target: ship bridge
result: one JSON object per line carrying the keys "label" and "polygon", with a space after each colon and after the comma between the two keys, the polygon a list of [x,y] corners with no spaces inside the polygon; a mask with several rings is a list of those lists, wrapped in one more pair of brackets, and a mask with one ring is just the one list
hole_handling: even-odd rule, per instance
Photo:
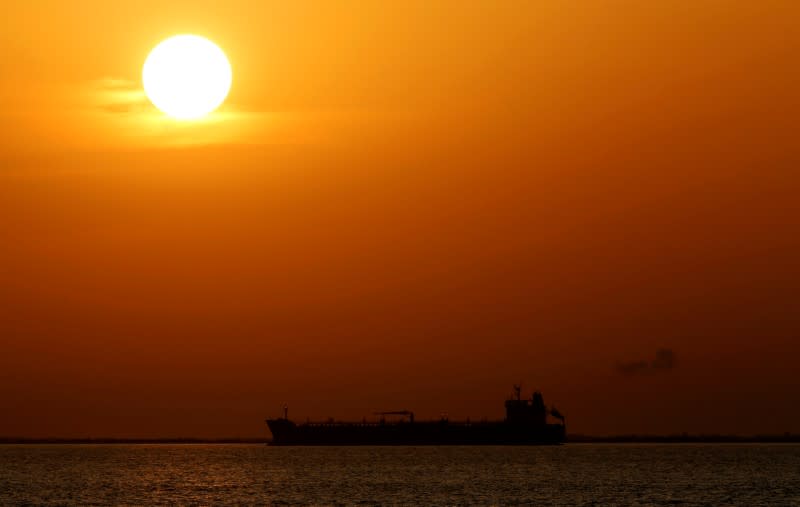
{"label": "ship bridge", "polygon": [[521,399],[521,385],[514,385],[514,396],[505,402],[506,414],[506,422],[514,424],[535,425],[545,425],[548,412],[543,400],[543,396],[539,391],[535,391],[530,399]]}

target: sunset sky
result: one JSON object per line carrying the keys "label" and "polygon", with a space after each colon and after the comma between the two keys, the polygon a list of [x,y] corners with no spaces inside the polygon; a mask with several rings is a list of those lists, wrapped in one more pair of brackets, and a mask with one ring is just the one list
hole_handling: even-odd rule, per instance
{"label": "sunset sky", "polygon": [[[265,416],[277,416],[286,402],[292,418],[358,418],[379,410],[414,409],[418,418],[500,418],[513,382],[538,389],[566,415],[569,433],[800,432],[800,3],[793,0],[609,1],[447,1],[359,2],[34,0],[4,4],[0,34],[0,436],[263,436]],[[232,90],[222,108],[200,121],[173,121],[152,106],[142,90],[142,64],[156,43],[181,32],[205,36],[225,50],[233,70]]]}

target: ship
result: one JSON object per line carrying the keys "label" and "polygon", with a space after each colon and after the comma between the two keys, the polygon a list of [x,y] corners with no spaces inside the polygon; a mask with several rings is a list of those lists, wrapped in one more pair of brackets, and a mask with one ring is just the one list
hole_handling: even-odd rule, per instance
{"label": "ship", "polygon": [[[515,385],[513,393],[505,402],[505,418],[501,420],[463,421],[451,421],[445,414],[438,420],[417,421],[411,410],[398,410],[375,412],[379,419],[375,420],[355,422],[328,420],[323,422],[312,422],[296,423],[288,418],[288,407],[284,404],[282,417],[265,420],[273,437],[269,445],[282,446],[309,446],[406,445],[555,445],[564,443],[566,439],[565,417],[554,407],[547,409],[541,392],[535,390],[530,398],[521,398],[521,385]],[[552,418],[558,422],[551,423],[547,418]]]}

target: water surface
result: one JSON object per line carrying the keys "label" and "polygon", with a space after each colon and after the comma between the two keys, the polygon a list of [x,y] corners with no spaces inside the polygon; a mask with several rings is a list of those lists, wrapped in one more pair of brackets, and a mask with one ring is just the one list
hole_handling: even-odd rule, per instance
{"label": "water surface", "polygon": [[471,504],[602,505],[800,505],[800,444],[728,444],[572,444],[556,447],[268,447],[261,445],[4,445],[0,446],[0,504],[88,505],[93,504],[359,504],[438,505]]}

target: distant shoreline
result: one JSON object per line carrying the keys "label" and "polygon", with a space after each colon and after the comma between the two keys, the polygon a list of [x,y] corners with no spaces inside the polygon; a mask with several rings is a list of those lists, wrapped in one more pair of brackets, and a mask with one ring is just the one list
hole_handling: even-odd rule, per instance
{"label": "distant shoreline", "polygon": [[198,438],[95,438],[88,437],[86,438],[34,438],[0,437],[0,445],[5,444],[265,444],[269,442],[269,439],[264,437],[258,438],[253,437],[235,438],[220,438],[216,439]]}
{"label": "distant shoreline", "polygon": [[685,434],[663,435],[626,435],[596,436],[575,434],[567,436],[567,442],[576,443],[800,443],[800,434],[787,433],[783,434],[747,435],[701,434]]}
{"label": "distant shoreline", "polygon": [[[678,443],[800,443],[800,434],[787,434],[776,435],[693,435],[689,434],[667,435],[616,435],[610,436],[568,435],[566,443],[659,443],[663,444]],[[108,445],[133,444],[266,444],[271,440],[263,437],[242,437],[209,439],[205,438],[73,438],[44,438],[0,437],[0,445],[7,444],[33,444],[104,444]]]}

